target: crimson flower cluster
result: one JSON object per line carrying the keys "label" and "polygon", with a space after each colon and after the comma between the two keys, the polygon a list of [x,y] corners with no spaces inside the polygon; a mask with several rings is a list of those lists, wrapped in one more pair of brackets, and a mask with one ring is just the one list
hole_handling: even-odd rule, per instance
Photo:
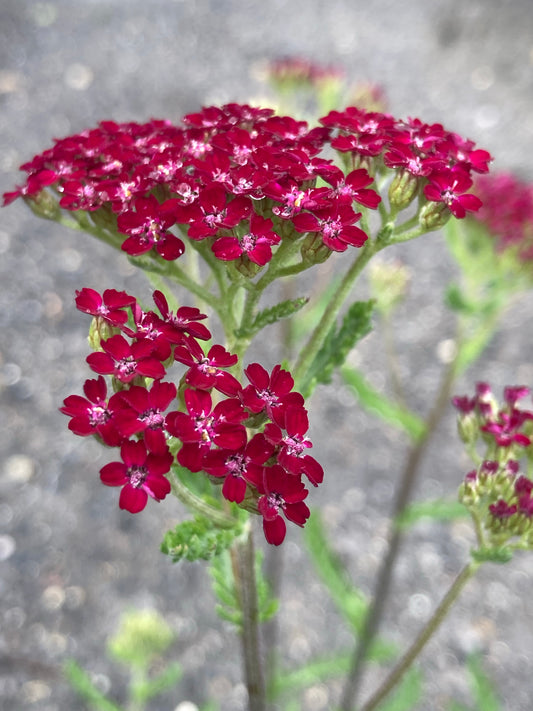
{"label": "crimson flower cluster", "polygon": [[510,173],[498,173],[493,175],[480,176],[476,181],[476,191],[482,200],[484,206],[476,215],[476,219],[487,227],[488,231],[494,236],[499,252],[513,247],[518,250],[519,259],[526,261],[533,261],[533,184],[522,180]]}
{"label": "crimson flower cluster", "polygon": [[[106,446],[120,448],[120,460],[105,465],[100,472],[101,481],[108,486],[122,486],[119,506],[135,514],[145,508],[149,496],[159,502],[172,490],[167,475],[175,461],[192,472],[203,472],[222,484],[222,496],[261,515],[267,542],[278,545],[284,540],[286,529],[285,518],[303,527],[310,513],[304,501],[308,494],[304,477],[316,487],[323,479],[323,468],[307,451],[313,445],[306,435],[309,425],[303,397],[295,391],[292,375],[278,365],[270,373],[257,363],[250,364],[244,371],[249,384],[244,386],[227,370],[237,363],[238,358],[216,343],[206,350],[201,343],[212,336],[202,321],[207,317],[195,308],[184,306],[172,313],[164,295],[160,291],[153,292],[157,311],[144,311],[133,296],[111,289],[101,294],[86,287],[77,293],[76,304],[80,310],[93,316],[92,339],[99,347],[87,357],[88,364],[99,377],[85,381],[84,396],[72,395],[66,398],[61,411],[70,417],[69,427],[76,435],[97,437]],[[178,387],[164,378],[173,362],[187,366]],[[111,376],[110,388],[104,376]]]}
{"label": "crimson flower cluster", "polygon": [[353,165],[368,167],[372,175],[381,163],[421,182],[426,199],[431,202],[443,203],[456,218],[464,218],[467,211],[476,211],[483,205],[478,197],[467,192],[473,185],[472,173],[488,173],[491,156],[486,150],[476,149],[473,142],[445,129],[441,124],[427,124],[417,119],[398,120],[389,114],[378,112],[369,112],[351,106],[342,112],[332,111],[319,121],[328,128],[339,132],[331,140],[332,147],[351,156]]}
{"label": "crimson flower cluster", "polygon": [[497,452],[500,460],[506,461],[522,448],[530,446],[532,429],[529,424],[533,419],[533,412],[522,409],[518,406],[518,401],[530,394],[529,388],[521,386],[509,386],[504,389],[504,399],[505,403],[501,408],[494,397],[490,386],[486,383],[481,382],[476,385],[476,392],[473,397],[459,396],[453,398],[453,403],[459,414],[459,430],[464,441],[472,445],[480,436],[489,445],[492,453]]}
{"label": "crimson flower cluster", "polygon": [[[382,197],[371,187],[375,173],[385,167],[399,173],[406,171],[424,182],[425,199],[442,204],[458,218],[480,207],[480,199],[466,192],[471,187],[471,171],[487,172],[490,155],[438,124],[428,125],[416,119],[401,122],[389,115],[350,108],[343,112],[332,112],[321,120],[322,126],[313,128],[289,116],[276,116],[273,110],[230,103],[221,107],[208,107],[184,117],[182,126],[155,119],[143,124],[103,121],[95,128],[56,141],[54,146],[20,167],[28,173],[26,184],[4,195],[5,205],[20,197],[37,200],[41,192],[49,187],[59,198],[59,208],[101,213],[99,222],[123,236],[122,250],[135,257],[153,251],[166,260],[176,260],[185,250],[185,240],[207,241],[217,259],[266,265],[280,241],[308,233],[332,251],[345,251],[349,246],[362,247],[368,236],[357,224],[361,216],[360,207],[376,209]],[[330,146],[353,157],[353,167],[346,174],[323,154]]]}
{"label": "crimson flower cluster", "polygon": [[478,383],[474,397],[462,396],[454,398],[453,402],[459,413],[459,431],[464,441],[472,447],[480,439],[485,443],[486,448],[478,466],[467,474],[460,488],[459,498],[469,508],[478,524],[482,523],[485,531],[489,536],[491,545],[497,548],[507,543],[510,539],[518,537],[528,547],[533,544],[533,481],[520,472],[519,460],[525,455],[530,456],[533,430],[533,412],[520,408],[518,402],[530,394],[529,388],[521,386],[505,387],[504,392],[504,404],[500,405],[494,397],[490,387],[487,383]]}

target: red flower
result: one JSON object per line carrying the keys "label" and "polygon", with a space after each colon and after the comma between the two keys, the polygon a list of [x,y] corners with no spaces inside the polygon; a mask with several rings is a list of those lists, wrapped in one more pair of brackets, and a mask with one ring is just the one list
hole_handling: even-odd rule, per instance
{"label": "red flower", "polygon": [[222,228],[233,228],[250,213],[251,207],[249,199],[243,196],[239,196],[227,203],[228,192],[221,184],[213,184],[201,191],[197,201],[190,205],[178,205],[175,210],[176,222],[190,224],[188,235],[191,239],[201,240],[209,236],[213,236]]}
{"label": "red flower", "polygon": [[299,392],[291,392],[294,385],[294,380],[289,372],[276,365],[273,369],[271,375],[258,363],[251,363],[244,372],[251,384],[238,393],[244,406],[254,414],[265,411],[270,419],[278,408],[284,409],[289,406],[303,406],[305,400]]}
{"label": "red flower", "polygon": [[286,532],[286,525],[281,513],[289,520],[303,527],[310,514],[309,507],[303,502],[309,493],[299,478],[287,474],[280,465],[263,468],[263,481],[258,483],[258,490],[262,495],[258,501],[258,508],[263,517],[263,529],[267,542],[274,545],[279,545],[283,542]]}
{"label": "red flower", "polygon": [[119,393],[112,395],[108,402],[107,395],[107,386],[104,378],[100,375],[98,379],[86,381],[83,388],[86,398],[78,395],[68,396],[64,401],[64,406],[59,410],[64,414],[71,417],[68,427],[75,435],[84,436],[96,435],[100,437],[107,446],[117,446],[122,442],[123,438],[116,428],[116,415],[121,406],[121,399]]}
{"label": "red flower", "polygon": [[193,472],[201,470],[203,457],[212,445],[235,451],[241,449],[247,441],[246,429],[241,423],[246,417],[246,413],[238,399],[227,399],[220,402],[213,408],[210,394],[206,391],[201,390],[185,389],[184,398],[189,414],[181,412],[170,412],[166,419],[168,433],[180,439],[183,443],[177,457],[179,463]]}
{"label": "red flower", "polygon": [[297,232],[313,232],[320,233],[324,244],[333,251],[340,252],[346,251],[348,244],[360,248],[369,237],[364,231],[353,224],[361,217],[361,213],[355,213],[349,205],[337,204],[331,208],[316,210],[311,213],[303,213],[291,218]]}
{"label": "red flower", "polygon": [[81,311],[102,319],[113,326],[121,326],[125,324],[128,319],[128,315],[123,309],[134,304],[136,301],[135,297],[128,295],[125,291],[120,292],[113,289],[108,289],[104,291],[102,296],[96,291],[90,288],[84,288],[76,292],[76,306]]}
{"label": "red flower", "polygon": [[477,196],[464,192],[472,186],[472,181],[468,174],[461,170],[452,170],[449,171],[432,173],[429,178],[429,184],[425,186],[424,193],[427,199],[434,202],[440,202],[444,203],[455,217],[460,218],[464,218],[467,211],[476,211],[482,206],[482,202]]}
{"label": "red flower", "polygon": [[134,343],[130,346],[122,335],[116,335],[101,341],[101,346],[105,352],[96,352],[89,355],[86,360],[91,368],[96,372],[102,374],[111,374],[124,383],[129,383],[138,375],[156,379],[164,377],[166,371],[161,362],[152,356],[155,344],[147,340]]}
{"label": "red flower", "polygon": [[174,359],[187,365],[189,369],[185,378],[185,382],[195,388],[206,390],[213,388],[228,396],[235,396],[241,389],[241,384],[234,376],[223,370],[236,364],[239,356],[229,353],[222,345],[214,344],[206,356],[200,345],[194,340],[189,338],[184,346],[177,346],[174,351]]}
{"label": "red flower", "polygon": [[182,241],[167,229],[175,223],[174,210],[178,200],[169,200],[161,205],[152,194],[147,197],[138,197],[135,201],[135,211],[125,211],[117,217],[117,226],[119,231],[130,236],[122,245],[122,249],[129,254],[135,256],[143,254],[154,248],[158,254],[168,261],[175,260],[183,254],[185,248]]}
{"label": "red flower", "polygon": [[168,449],[156,452],[149,451],[143,441],[126,441],[121,448],[122,462],[112,462],[104,466],[100,471],[101,481],[108,486],[123,486],[119,500],[119,507],[133,513],[137,513],[144,509],[149,496],[158,502],[165,498],[171,489],[170,483],[164,476],[171,468],[173,458]]}
{"label": "red flower", "polygon": [[272,230],[273,224],[270,219],[265,219],[253,211],[250,221],[250,231],[240,237],[230,236],[219,237],[212,246],[212,250],[216,257],[225,261],[230,261],[236,259],[245,253],[251,261],[263,267],[272,257],[272,245],[277,245],[282,239]]}
{"label": "red flower", "polygon": [[132,386],[128,390],[118,393],[126,407],[120,412],[116,420],[116,428],[126,437],[142,432],[145,441],[150,449],[159,451],[164,448],[165,442],[164,428],[165,424],[165,417],[164,412],[176,395],[176,386],[172,383],[155,381],[150,390],[140,386]]}

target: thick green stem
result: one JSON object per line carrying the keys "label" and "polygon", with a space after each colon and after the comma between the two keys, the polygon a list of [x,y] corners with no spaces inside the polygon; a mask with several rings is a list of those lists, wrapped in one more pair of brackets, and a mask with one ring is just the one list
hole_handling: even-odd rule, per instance
{"label": "thick green stem", "polygon": [[246,538],[237,540],[232,547],[231,552],[235,582],[241,604],[242,620],[242,640],[244,671],[249,700],[248,711],[265,711],[266,707],[265,687],[260,653],[259,620],[255,571],[255,556],[252,530],[250,525]]}
{"label": "thick green stem", "polygon": [[368,701],[361,707],[360,711],[374,711],[378,706],[398,684],[406,672],[411,666],[443,621],[466,584],[475,573],[480,566],[480,562],[472,561],[466,565],[455,580],[431,618],[419,635],[386,679]]}

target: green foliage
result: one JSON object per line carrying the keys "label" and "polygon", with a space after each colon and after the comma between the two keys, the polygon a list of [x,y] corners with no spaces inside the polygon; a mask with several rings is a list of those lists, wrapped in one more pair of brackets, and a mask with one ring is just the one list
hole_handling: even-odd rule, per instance
{"label": "green foliage", "polygon": [[98,711],[123,711],[122,707],[112,702],[108,699],[96,688],[88,674],[73,660],[68,660],[65,664],[63,669],[66,679],[79,696],[91,706]]}
{"label": "green foliage", "polygon": [[471,555],[474,560],[478,562],[492,562],[502,564],[509,562],[512,558],[513,554],[513,550],[508,546],[504,546],[500,548],[481,548],[471,551]]}
{"label": "green foliage", "polygon": [[170,664],[159,674],[151,678],[142,680],[131,685],[131,697],[139,704],[143,706],[151,699],[176,685],[182,675],[182,669],[179,663],[175,662]]}
{"label": "green foliage", "polygon": [[400,683],[395,689],[392,696],[379,705],[379,711],[409,711],[415,707],[421,697],[422,691],[422,676],[419,670],[415,669],[410,669],[405,675]]}
{"label": "green foliage", "polygon": [[400,528],[408,528],[414,525],[422,519],[427,518],[434,520],[449,521],[468,516],[468,512],[464,505],[458,501],[452,500],[437,499],[437,500],[422,502],[417,502],[410,504],[397,520],[396,523]]}
{"label": "green foliage", "polygon": [[426,428],[424,421],[411,411],[395,403],[375,390],[358,370],[349,366],[344,366],[341,370],[341,374],[345,383],[354,390],[358,400],[365,409],[379,417],[386,422],[402,429],[416,442],[424,436]]}
{"label": "green foliage", "polygon": [[166,532],[161,545],[161,551],[170,556],[174,563],[184,559],[191,561],[202,559],[209,560],[219,555],[230,547],[236,537],[242,533],[242,519],[236,519],[236,527],[228,529],[223,529],[215,525],[212,520],[200,514],[196,514],[193,519],[182,522],[176,526],[174,530]]}
{"label": "green foliage", "polygon": [[[326,587],[333,601],[342,615],[350,625],[356,634],[361,632],[365,619],[368,606],[367,601],[363,593],[350,582],[345,569],[339,559],[328,544],[326,533],[318,512],[314,512],[305,525],[304,537],[316,570]],[[369,660],[379,662],[388,661],[396,655],[394,646],[381,640],[377,640],[372,647],[368,655]]]}
{"label": "green foliage", "polygon": [[349,671],[352,652],[343,652],[335,655],[316,659],[297,669],[286,671],[280,671],[271,682],[268,689],[268,695],[270,700],[274,700],[282,696],[296,691],[305,689],[319,682],[342,676]]}
{"label": "green foliage", "polygon": [[[242,625],[242,616],[240,600],[235,586],[231,555],[227,551],[212,560],[210,568],[213,590],[218,601],[216,608],[217,614],[223,619],[232,623],[240,629]],[[278,608],[278,600],[272,597],[270,587],[262,573],[262,554],[257,551],[255,561],[255,570],[257,597],[258,617],[260,624],[272,618]]]}
{"label": "green foliage", "polygon": [[279,303],[272,307],[264,309],[257,314],[252,322],[248,327],[238,330],[235,335],[239,338],[249,338],[267,326],[289,317],[296,313],[308,303],[308,297],[300,297],[295,299],[290,299]]}
{"label": "green foliage", "polygon": [[356,344],[360,340],[372,330],[371,320],[375,302],[371,300],[364,302],[356,302],[350,305],[339,328],[335,324],[331,330],[309,368],[306,387],[304,387],[302,394],[307,398],[318,384],[327,384],[331,382],[334,370],[342,366],[350,352]]}
{"label": "green foliage", "polygon": [[121,662],[132,666],[145,668],[149,666],[153,659],[167,650],[174,640],[175,636],[172,630],[164,618],[156,610],[134,610],[127,612],[122,615],[117,633],[108,640],[108,651],[110,656]]}
{"label": "green foliage", "polygon": [[476,711],[500,711],[501,705],[497,696],[495,688],[491,680],[484,671],[482,665],[480,655],[474,654],[469,657],[467,664],[470,677],[470,682],[475,703],[476,703]]}

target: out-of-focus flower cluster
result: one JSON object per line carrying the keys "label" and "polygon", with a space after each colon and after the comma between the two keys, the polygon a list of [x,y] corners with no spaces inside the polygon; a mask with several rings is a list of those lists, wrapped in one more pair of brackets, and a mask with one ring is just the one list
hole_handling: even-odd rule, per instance
{"label": "out-of-focus flower cluster", "polygon": [[[61,210],[86,211],[98,225],[124,237],[121,249],[135,257],[153,250],[165,260],[176,260],[184,251],[186,238],[198,242],[206,239],[217,259],[265,266],[282,239],[303,240],[302,251],[309,257],[318,241],[329,253],[363,245],[368,235],[356,224],[361,216],[360,208],[376,209],[382,198],[371,185],[378,174],[388,177],[390,184],[389,196],[396,212],[409,204],[417,194],[422,200],[421,222],[428,229],[436,228],[452,214],[460,218],[480,207],[480,199],[467,192],[472,184],[471,172],[487,172],[490,154],[438,124],[428,125],[418,119],[398,120],[391,115],[354,108],[330,112],[315,129],[289,116],[276,116],[272,110],[229,103],[222,107],[209,107],[185,116],[180,127],[163,120],[152,120],[144,124],[103,121],[97,127],[57,141],[54,146],[20,167],[28,173],[26,184],[3,196],[6,204],[22,196],[44,215],[56,220]],[[346,171],[334,165],[332,159],[322,155],[331,146],[345,157]]]}
{"label": "out-of-focus flower cluster", "polygon": [[[482,547],[488,549],[499,549],[510,544],[515,548],[533,548],[533,481],[526,475],[520,472],[520,460],[526,457],[529,464],[533,458],[533,412],[520,407],[518,402],[531,393],[527,387],[506,387],[504,391],[504,405],[498,404],[488,384],[478,383],[474,397],[463,396],[454,398],[453,402],[458,411],[458,423],[459,433],[477,466],[467,474],[460,488],[459,498],[469,510],[475,522]],[[481,444],[483,451],[480,456],[478,449]]]}
{"label": "out-of-focus flower cluster", "polygon": [[482,199],[483,207],[476,214],[476,219],[487,228],[496,241],[497,250],[502,251],[516,248],[518,259],[528,261],[533,260],[533,184],[522,180],[510,173],[503,172],[485,176],[480,176],[476,181],[476,194]]}
{"label": "out-of-focus flower cluster", "polygon": [[[158,291],[153,294],[158,311],[143,311],[133,296],[112,289],[101,294],[86,287],[77,293],[76,302],[80,310],[93,316],[90,339],[95,351],[87,357],[88,364],[100,377],[85,381],[84,396],[72,395],[66,398],[61,411],[70,417],[69,428],[77,435],[94,436],[107,446],[120,448],[120,460],[105,465],[100,472],[101,481],[108,486],[121,486],[120,507],[134,513],[143,510],[149,497],[159,502],[171,491],[171,484],[166,476],[175,461],[192,472],[203,472],[222,484],[222,493],[225,498],[263,516],[265,536],[270,543],[279,545],[285,537],[286,525],[282,514],[289,520],[303,527],[310,511],[304,501],[308,493],[303,481],[304,475],[315,487],[323,480],[322,466],[306,452],[312,445],[306,435],[309,425],[303,397],[293,390],[294,382],[289,372],[276,365],[270,374],[260,364],[252,363],[244,371],[249,384],[243,387],[237,378],[228,371],[239,360],[220,345],[214,344],[207,350],[199,343],[212,337],[202,321],[207,317],[195,308],[183,306],[172,312],[164,295]],[[186,366],[178,387],[165,379],[173,362]],[[111,376],[111,388],[104,377]]]}

